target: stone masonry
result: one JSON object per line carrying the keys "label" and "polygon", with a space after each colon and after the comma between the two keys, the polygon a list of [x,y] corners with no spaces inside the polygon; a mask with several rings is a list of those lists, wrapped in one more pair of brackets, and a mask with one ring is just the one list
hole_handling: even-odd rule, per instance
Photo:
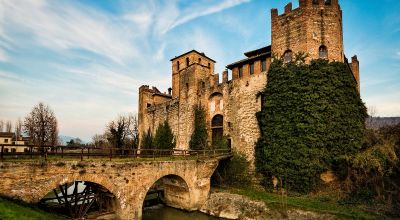
{"label": "stone masonry", "polygon": [[[201,105],[205,108],[207,125],[210,145],[219,132],[227,137],[233,151],[241,153],[253,164],[254,160],[254,147],[260,133],[256,117],[256,113],[261,109],[261,98],[259,94],[267,83],[267,75],[272,57],[281,57],[285,60],[291,60],[295,53],[304,52],[308,54],[307,62],[320,58],[331,61],[348,62],[344,54],[342,20],[342,13],[338,0],[299,0],[299,8],[293,9],[291,2],[286,6],[283,14],[279,15],[277,9],[271,9],[271,39],[272,45],[244,53],[246,58],[228,65],[222,76],[222,82],[219,81],[219,75],[214,73],[214,60],[195,50],[190,51],[172,59],[172,86],[167,93],[161,93],[156,87],[142,86],[139,89],[139,134],[141,138],[146,130],[150,130],[154,134],[159,124],[168,121],[176,138],[178,149],[188,149],[190,138],[193,131],[194,113],[194,105]],[[349,64],[359,88],[359,63],[355,55]],[[222,119],[222,126],[213,126],[213,119]],[[227,76],[229,68],[231,79]]]}
{"label": "stone masonry", "polygon": [[205,161],[195,160],[185,160],[142,162],[138,161],[125,162],[107,162],[93,161],[89,162],[65,161],[63,163],[51,162],[44,163],[38,162],[0,162],[0,195],[16,199],[22,200],[29,203],[37,203],[48,193],[60,185],[77,181],[86,181],[96,183],[101,185],[113,193],[116,198],[117,216],[121,219],[141,219],[143,202],[146,195],[151,186],[158,180],[162,178],[163,184],[165,189],[164,193],[167,205],[178,208],[190,211],[195,210],[199,210],[209,196],[210,184],[210,178],[218,164],[218,159],[210,159]]}

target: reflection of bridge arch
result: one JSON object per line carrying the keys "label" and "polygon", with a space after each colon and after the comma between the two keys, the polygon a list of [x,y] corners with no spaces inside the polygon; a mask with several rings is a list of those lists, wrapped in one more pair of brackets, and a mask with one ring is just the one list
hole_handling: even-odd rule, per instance
{"label": "reflection of bridge arch", "polygon": [[[99,184],[89,181],[85,181],[75,180],[77,181],[63,183],[57,186],[47,193],[47,195],[40,200],[40,206],[52,212],[54,212],[68,216],[74,219],[91,218],[105,214],[110,215],[114,215],[117,210],[120,206],[115,195],[112,193],[105,187]],[[51,187],[51,184],[47,186]]]}

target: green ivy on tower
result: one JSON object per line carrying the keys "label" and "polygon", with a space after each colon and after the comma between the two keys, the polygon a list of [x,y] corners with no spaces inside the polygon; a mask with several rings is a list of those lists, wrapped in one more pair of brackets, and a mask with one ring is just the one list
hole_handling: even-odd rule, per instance
{"label": "green ivy on tower", "polygon": [[319,182],[319,174],[332,169],[360,150],[365,129],[365,120],[367,116],[366,108],[359,95],[357,89],[356,82],[347,64],[336,62],[329,62],[325,60],[314,60],[308,65],[304,63],[304,57],[299,54],[293,62],[285,63],[279,59],[273,59],[268,75],[268,83],[262,93],[263,101],[263,108],[257,114],[261,135],[256,145],[256,165],[258,172],[262,173],[266,180],[265,184],[270,184],[271,177],[274,176],[281,180],[285,188],[300,192],[307,192],[315,189]]}

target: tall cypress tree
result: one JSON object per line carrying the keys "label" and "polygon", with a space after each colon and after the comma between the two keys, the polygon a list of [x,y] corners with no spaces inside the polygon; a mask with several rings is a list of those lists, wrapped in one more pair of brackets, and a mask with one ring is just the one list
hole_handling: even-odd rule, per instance
{"label": "tall cypress tree", "polygon": [[200,105],[196,105],[194,109],[194,130],[191,136],[191,141],[190,139],[189,145],[190,149],[195,150],[199,150],[206,149],[208,145],[207,140],[208,136],[207,131],[205,115],[205,111],[204,108]]}
{"label": "tall cypress tree", "polygon": [[152,134],[150,129],[149,127],[148,131],[143,134],[141,144],[141,148],[144,149],[149,149],[153,147],[153,139]]}
{"label": "tall cypress tree", "polygon": [[156,131],[156,133],[154,139],[154,145],[155,145],[157,149],[171,149],[175,148],[176,142],[175,144],[174,136],[172,130],[167,121],[164,121],[164,123],[159,125],[159,126]]}

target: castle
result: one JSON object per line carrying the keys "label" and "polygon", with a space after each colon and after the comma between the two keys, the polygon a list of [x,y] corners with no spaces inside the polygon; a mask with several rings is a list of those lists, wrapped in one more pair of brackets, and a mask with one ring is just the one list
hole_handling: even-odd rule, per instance
{"label": "castle", "polygon": [[[194,115],[194,107],[198,104],[203,106],[206,112],[206,119],[208,134],[208,140],[210,144],[224,135],[228,138],[228,144],[234,151],[246,156],[249,161],[254,162],[254,147],[260,133],[255,113],[261,110],[262,103],[259,94],[267,84],[267,74],[273,55],[282,57],[286,62],[291,60],[294,55],[299,52],[308,52],[307,62],[313,59],[326,59],[330,61],[348,62],[344,54],[343,40],[342,13],[338,0],[299,0],[299,8],[293,9],[291,2],[285,6],[284,13],[279,15],[277,9],[271,9],[271,39],[272,45],[244,53],[245,58],[226,66],[231,71],[232,79],[228,80],[228,70],[223,71],[222,82],[219,82],[219,75],[214,73],[215,61],[203,53],[193,50],[171,59],[172,67],[172,88],[168,89],[168,93],[162,93],[155,87],[143,86],[139,87],[139,106],[138,117],[140,138],[149,128],[154,134],[159,124],[167,120],[171,127],[175,136],[177,149],[188,149],[191,136],[193,131]],[[359,89],[359,63],[355,55],[349,64]]]}

